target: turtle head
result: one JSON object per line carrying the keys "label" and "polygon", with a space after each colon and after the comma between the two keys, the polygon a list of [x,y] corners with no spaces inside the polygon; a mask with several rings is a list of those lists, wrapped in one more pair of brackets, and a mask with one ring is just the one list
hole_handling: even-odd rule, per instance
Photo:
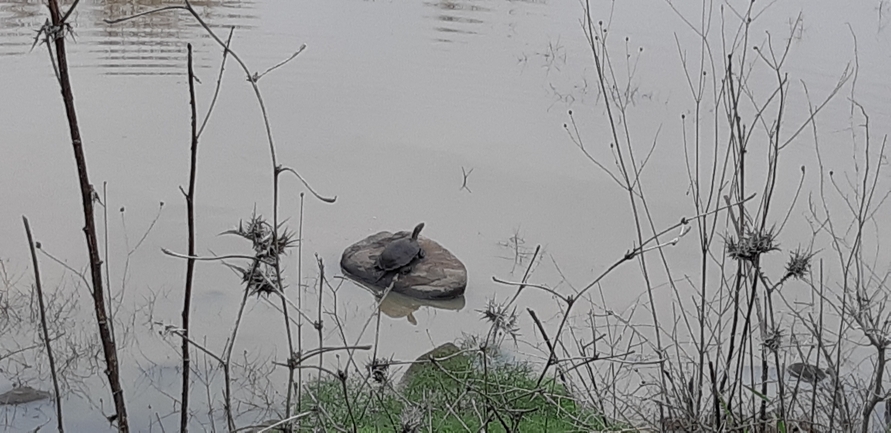
{"label": "turtle head", "polygon": [[426,225],[422,222],[421,221],[414,229],[412,233],[411,239],[416,240],[417,240],[419,234],[424,227]]}

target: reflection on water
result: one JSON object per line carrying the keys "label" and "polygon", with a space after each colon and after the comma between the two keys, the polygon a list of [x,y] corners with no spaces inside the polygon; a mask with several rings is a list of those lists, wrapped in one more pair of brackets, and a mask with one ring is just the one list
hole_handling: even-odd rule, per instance
{"label": "reflection on water", "polygon": [[424,300],[414,298],[397,293],[392,292],[381,302],[380,309],[385,315],[394,319],[398,319],[404,317],[413,325],[417,325],[417,321],[412,314],[423,306],[439,309],[457,311],[462,310],[465,304],[465,299],[463,295],[451,300]]}
{"label": "reflection on water", "polygon": [[[478,35],[499,19],[493,18],[493,14],[504,13],[512,16],[518,11],[513,7],[513,3],[534,4],[546,4],[547,0],[511,0],[497,3],[474,0],[440,0],[424,2],[425,6],[436,10],[426,18],[436,21],[433,28],[437,34],[436,40],[440,42],[458,42],[461,35]],[[508,24],[509,27],[514,26],[512,19]]]}
{"label": "reflection on water", "polygon": [[[89,0],[79,2],[73,22],[75,43],[70,45],[72,50],[84,50],[92,55],[76,56],[75,67],[96,67],[105,74],[152,75],[182,74],[185,60],[185,44],[195,38],[207,38],[205,31],[185,10],[175,10],[152,14],[119,24],[109,25],[104,20],[112,20],[167,6],[178,6],[184,4],[177,0],[143,0],[137,1]],[[26,54],[30,51],[37,31],[49,16],[42,0],[0,0],[0,57]],[[223,1],[202,0],[191,3],[211,28],[218,29],[232,27],[249,29],[257,18],[253,0]]]}
{"label": "reflection on water", "polygon": [[[459,311],[465,307],[465,299],[463,295],[453,299],[443,300],[428,300],[420,299],[404,295],[394,292],[390,292],[383,300],[380,305],[380,311],[390,318],[397,319],[405,318],[411,325],[417,325],[417,321],[413,314],[422,307],[455,311]],[[360,282],[350,279],[356,285],[365,289],[374,295],[380,291],[370,287]]]}
{"label": "reflection on water", "polygon": [[485,14],[491,12],[491,9],[479,5],[478,2],[470,0],[439,0],[441,1],[427,2],[424,4],[437,10],[431,17],[438,22],[434,28],[437,32],[441,34],[437,40],[444,42],[453,42],[454,40],[450,34],[466,34],[471,35],[478,34],[482,24]]}

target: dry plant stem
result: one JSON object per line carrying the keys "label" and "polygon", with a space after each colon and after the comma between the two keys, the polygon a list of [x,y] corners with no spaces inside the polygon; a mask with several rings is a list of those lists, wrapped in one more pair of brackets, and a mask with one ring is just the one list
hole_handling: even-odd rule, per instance
{"label": "dry plant stem", "polygon": [[[109,24],[115,24],[120,23],[143,16],[170,10],[184,10],[190,13],[218,45],[233,57],[247,77],[248,81],[251,85],[260,106],[271,157],[274,174],[283,171],[289,171],[295,174],[298,178],[317,199],[327,203],[332,203],[336,202],[336,197],[324,197],[320,195],[293,169],[280,166],[277,161],[274,142],[265,105],[258,84],[259,74],[252,75],[246,64],[235,52],[229,49],[228,44],[224,43],[201,17],[193,7],[189,0],[184,0],[184,6],[166,6],[115,20],[104,20]],[[297,55],[306,48],[304,44],[297,51]],[[293,54],[287,61],[292,60],[298,56]],[[276,68],[284,63],[280,63]]]}
{"label": "dry plant stem", "polygon": [[231,369],[230,364],[232,349],[234,345],[234,340],[241,317],[241,313],[245,303],[243,300],[235,327],[226,348],[224,355],[225,359],[215,354],[200,344],[188,337],[183,330],[159,323],[172,333],[178,336],[184,341],[188,342],[197,349],[214,359],[219,363],[224,375],[224,410],[226,417],[229,432],[236,431],[232,406],[231,391]]}
{"label": "dry plant stem", "polygon": [[[872,313],[872,309],[868,306],[862,309],[864,318],[855,313],[854,317],[866,335],[867,339],[876,351],[877,357],[871,385],[872,389],[863,410],[862,433],[868,432],[872,413],[878,403],[886,398],[882,393],[884,376],[887,361],[886,350],[889,344],[887,336],[877,334],[888,327],[881,324],[880,314]],[[858,285],[867,285],[863,281],[863,277],[859,274],[862,266],[861,262],[863,230],[866,223],[881,169],[881,163],[876,167],[873,180],[870,185],[870,153],[869,117],[859,103],[852,101],[859,109],[864,118],[865,140],[864,154],[865,164],[862,181],[857,212],[855,216],[856,232],[855,240],[848,263],[857,262],[854,266],[857,273],[856,280]],[[885,153],[885,141],[883,141],[877,160],[883,162]],[[857,287],[859,297],[867,297],[864,287]],[[868,328],[874,331],[867,332]]]}
{"label": "dry plant stem", "polygon": [[[565,296],[545,287],[522,282],[518,283],[510,282],[493,277],[493,281],[504,284],[533,287],[545,290],[553,294],[568,305],[552,341],[559,341],[567,321],[571,309],[576,304],[575,300],[583,296],[620,265],[640,254],[647,250],[646,245],[660,236],[669,231],[689,223],[690,221],[706,217],[750,200],[755,197],[755,193],[735,203],[730,204],[689,218],[682,218],[680,222],[660,232],[647,240],[641,242],[641,245],[632,250],[627,252],[620,258],[605,270],[594,280],[581,290],[573,297]],[[546,374],[550,365],[546,365],[538,379],[539,386]],[[665,359],[660,353],[660,360]]]}
{"label": "dry plant stem", "polygon": [[99,252],[93,206],[92,188],[87,171],[86,161],[75,108],[67,61],[66,47],[64,37],[64,26],[58,0],[48,0],[53,29],[52,34],[47,34],[48,44],[50,38],[55,46],[55,59],[58,65],[59,81],[68,121],[73,150],[77,167],[85,224],[84,228],[90,263],[94,309],[106,364],[105,370],[109,383],[115,407],[118,430],[123,433],[129,432],[129,425],[123,392],[120,381],[118,360],[114,337],[109,328],[107,313],[104,296],[102,273],[102,263]]}
{"label": "dry plant stem", "polygon": [[[295,357],[293,338],[291,331],[290,319],[288,311],[288,302],[283,289],[279,259],[279,255],[275,255],[275,266],[277,285],[279,289],[278,293],[281,297],[282,301],[282,309],[289,352],[289,361]],[[293,363],[289,362],[288,365],[289,368],[286,398],[285,418],[291,417],[291,404],[294,382],[294,372]],[[275,238],[277,238],[277,230],[276,228],[274,236],[273,244],[275,244]]]}
{"label": "dry plant stem", "polygon": [[234,327],[227,343],[224,355],[224,362],[222,365],[224,372],[224,410],[226,414],[228,426],[230,431],[235,429],[235,425],[232,404],[231,391],[230,364],[235,341],[249,294],[249,290],[244,290],[244,294],[239,309]]}
{"label": "dry plant stem", "polygon": [[[187,61],[191,117],[191,132],[189,189],[185,196],[187,208],[188,238],[188,256],[195,256],[195,228],[194,201],[197,161],[198,139],[196,105],[195,97],[193,61],[191,44],[187,44]],[[184,433],[188,431],[189,407],[189,383],[190,367],[189,336],[192,290],[195,263],[195,259],[187,259],[182,315],[182,328],[184,337],[182,343],[182,387],[181,398],[180,431]]]}
{"label": "dry plant stem", "polygon": [[[556,353],[556,347],[550,340],[542,324],[533,309],[527,308],[527,311],[532,318],[536,326],[542,334],[543,337],[548,348],[549,354],[545,371],[552,365],[556,365],[558,361]],[[563,373],[561,371],[559,374],[562,382],[566,385],[566,380]],[[539,378],[539,386],[541,380]],[[564,317],[569,315],[567,313]]]}
{"label": "dry plant stem", "polygon": [[212,111],[215,106],[220,90],[225,67],[229,52],[229,48],[235,27],[230,27],[230,29],[224,48],[220,70],[212,99],[201,125],[197,132],[196,136],[200,137],[204,130],[211,116]]}
{"label": "dry plant stem", "polygon": [[46,309],[43,294],[38,262],[34,243],[28,219],[23,215],[23,220],[30,250],[35,278],[35,286],[37,293],[42,334],[52,377],[57,420],[57,426],[59,433],[64,433],[61,397],[54,356],[51,346],[51,342],[46,319]]}
{"label": "dry plant stem", "polygon": [[[279,175],[285,171],[290,171],[298,177],[314,196],[325,202],[332,203],[336,198],[325,198],[316,193],[306,181],[294,170],[290,168],[284,168],[278,164],[274,142],[265,104],[259,89],[258,82],[261,75],[251,75],[250,70],[237,54],[229,49],[228,43],[224,43],[205,22],[195,10],[189,0],[184,0],[184,6],[178,6],[164,7],[128,17],[119,20],[107,21],[109,23],[118,23],[144,15],[172,9],[183,9],[189,12],[213,39],[224,49],[226,53],[231,54],[247,76],[259,104],[263,120],[270,151],[273,175],[273,191],[272,216],[273,238],[272,243],[276,244],[279,237],[278,228]],[[276,279],[274,287],[278,288],[282,301],[282,308],[287,336],[289,355],[289,359],[294,357],[295,350],[290,325],[290,320],[288,312],[288,305],[282,282],[280,256],[274,255],[274,267]],[[286,418],[290,416],[293,389],[294,369],[290,368],[285,410]],[[267,70],[264,74],[297,57],[297,55],[305,49],[305,44],[292,56],[287,60]]]}
{"label": "dry plant stem", "polygon": [[224,375],[224,410],[226,417],[229,431],[235,431],[235,426],[232,403],[231,388],[230,366],[236,338],[239,330],[246,304],[250,291],[244,289],[243,295],[232,331],[226,343],[224,350],[223,360],[221,360],[221,365]]}
{"label": "dry plant stem", "polygon": [[[301,191],[300,196],[299,218],[298,227],[298,242],[297,247],[298,251],[297,258],[297,279],[298,283],[297,298],[297,303],[298,311],[302,311],[303,288],[302,271],[302,247],[303,243],[304,199],[305,194]],[[303,354],[302,340],[303,316],[298,314],[297,329],[297,353]],[[302,407],[302,387],[299,385],[303,383],[303,374],[302,370],[297,370],[297,393],[296,400],[298,409]]]}
{"label": "dry plant stem", "polygon": [[[717,178],[719,163],[717,148],[711,165],[706,201],[702,202],[701,158],[702,126],[701,114],[703,106],[703,98],[706,88],[706,74],[700,71],[706,71],[706,59],[711,57],[711,48],[705,34],[677,11],[669,1],[669,5],[684,20],[699,38],[699,64],[694,75],[697,77],[695,86],[687,67],[684,53],[676,35],[676,43],[684,68],[690,90],[695,103],[693,119],[693,131],[694,165],[693,174],[687,174],[691,183],[694,207],[698,213],[712,206],[716,201],[716,183],[722,183]],[[705,322],[707,307],[706,290],[708,286],[707,275],[710,245],[717,227],[717,213],[712,220],[710,229],[708,220],[703,219],[697,221],[700,244],[700,270],[698,316],[699,326],[697,389],[694,406],[694,418],[698,418],[703,394],[704,370],[706,366],[706,327]],[[717,397],[714,363],[709,359],[708,364],[713,395],[714,412],[718,418],[716,424],[720,425],[719,401]],[[707,29],[710,25],[711,9],[705,9],[701,19],[701,29]],[[714,142],[718,144],[718,128],[714,128]],[[686,128],[683,128],[685,147],[685,156],[687,151]],[[716,76],[714,63],[710,62],[712,77]],[[714,110],[714,124],[718,123],[718,110]],[[729,152],[725,152],[724,169],[729,158]],[[718,94],[717,88],[713,88],[713,93]],[[691,171],[688,161],[688,173]],[[685,116],[680,118],[684,122]]]}
{"label": "dry plant stem", "polygon": [[109,248],[108,223],[108,209],[107,186],[107,182],[103,182],[103,196],[101,205],[103,212],[103,240],[105,272],[105,281],[107,289],[107,300],[109,307],[109,314],[110,318],[109,325],[111,334],[116,335],[114,326],[116,314],[112,301],[110,274]]}
{"label": "dry plant stem", "polygon": [[[613,114],[606,86],[606,78],[600,54],[597,48],[589,0],[585,0],[585,9],[588,41],[594,60],[601,92],[604,96],[604,103],[609,121],[610,128],[615,145],[614,147],[618,160],[624,186],[628,193],[639,244],[644,245],[642,227],[637,202],[635,198],[634,187],[637,181],[637,170],[632,159],[631,171],[635,174],[633,182],[629,172],[629,167],[626,163],[616,126],[617,122]],[[647,287],[647,292],[650,304],[654,328],[660,329],[656,306],[652,293],[652,286],[645,258],[642,256],[638,258],[641,266],[641,270]],[[664,357],[661,333],[657,331],[655,335],[657,352],[660,359]],[[668,390],[664,375],[659,375],[661,386],[660,394]],[[626,129],[626,145],[628,146],[629,156],[633,159],[631,151],[631,144]],[[660,398],[659,409],[660,419],[664,418],[664,408]],[[602,40],[602,48],[606,57],[606,41]],[[559,334],[555,337],[555,341],[559,341]],[[638,185],[638,193],[643,192]],[[627,127],[627,120],[622,122]]]}
{"label": "dry plant stem", "polygon": [[[291,422],[299,420],[312,414],[312,412],[310,411],[300,413],[279,421],[273,424],[259,430],[257,430],[257,433],[261,433],[277,431],[277,427]],[[235,432],[241,431],[244,429],[232,430]],[[251,427],[246,427],[245,429],[253,428]]]}
{"label": "dry plant stem", "polygon": [[[734,180],[738,196],[744,196],[745,190],[745,173],[746,135],[740,120],[739,109],[739,96],[742,91],[739,81],[734,88],[734,78],[732,58],[732,53],[728,57],[725,75],[728,83],[729,103],[727,116],[731,131],[731,144],[735,151],[736,163]],[[736,347],[735,342],[740,311],[740,302],[739,295],[744,285],[744,268],[742,263],[738,261],[735,279],[734,296],[734,311],[730,334],[729,349],[727,355],[727,370],[732,365]],[[746,212],[743,204],[739,204],[737,210],[738,220],[735,225],[737,238],[740,239],[745,234]],[[740,347],[744,347],[755,294],[753,286],[752,297],[749,302],[741,338]],[[733,393],[736,388],[735,383],[727,397],[727,407],[732,410]],[[737,374],[741,374],[743,359],[741,348],[741,355],[737,357]],[[719,389],[722,393],[728,377],[726,369]]]}
{"label": "dry plant stem", "polygon": [[540,251],[540,245],[537,245],[532,257],[522,279],[522,284],[519,285],[516,292],[509,302],[506,304],[505,308],[509,307],[513,302],[517,299],[524,288],[530,274],[531,270]]}
{"label": "dry plant stem", "polygon": [[[324,271],[324,265],[322,260],[316,254],[316,259],[319,272],[318,300],[317,317],[314,326],[317,332],[318,342],[318,347],[323,347],[323,333],[322,310],[323,285]],[[322,381],[320,375],[318,375],[316,383],[316,394],[320,396]],[[319,357],[318,364],[318,369],[323,370],[323,358],[324,352],[322,352]]]}

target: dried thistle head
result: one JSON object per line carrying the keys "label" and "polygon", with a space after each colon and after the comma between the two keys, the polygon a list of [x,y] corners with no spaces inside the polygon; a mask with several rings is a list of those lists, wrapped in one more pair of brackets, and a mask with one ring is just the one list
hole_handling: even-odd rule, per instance
{"label": "dried thistle head", "polygon": [[273,282],[276,281],[276,274],[273,268],[256,262],[250,269],[246,269],[233,265],[229,265],[234,269],[240,272],[242,276],[242,280],[250,294],[255,295],[267,295],[279,292]]}
{"label": "dried thistle head", "polygon": [[268,232],[268,224],[262,216],[254,213],[247,222],[240,220],[238,225],[236,228],[225,231],[221,234],[233,234],[244,238],[251,241],[256,244],[256,242],[266,236]]}
{"label": "dried thistle head", "polygon": [[775,352],[779,350],[782,340],[782,336],[783,332],[776,328],[774,328],[769,331],[764,340],[762,344],[771,352]]}
{"label": "dried thistle head", "polygon": [[273,249],[271,251],[278,255],[283,255],[287,253],[287,250],[291,248],[296,245],[298,241],[295,236],[295,233],[280,225],[281,230],[275,243],[276,244],[269,246]]}
{"label": "dried thistle head", "polygon": [[366,368],[375,382],[379,384],[383,384],[387,382],[389,378],[389,371],[390,363],[388,360],[380,358],[375,358],[366,363]]}
{"label": "dried thistle head", "polygon": [[773,228],[768,230],[748,231],[739,239],[735,239],[731,237],[726,238],[725,243],[726,251],[728,256],[736,260],[753,261],[761,255],[775,250],[779,250],[779,246],[776,242],[776,235]]}
{"label": "dried thistle head", "polygon": [[253,249],[257,258],[267,263],[274,263],[277,257],[287,253],[287,250],[295,245],[297,241],[293,232],[283,228],[283,224],[279,224],[277,234],[272,229],[272,225],[267,222],[262,216],[255,213],[251,217],[247,222],[240,221],[238,227],[224,232],[222,234],[234,234],[250,241]]}
{"label": "dried thistle head", "polygon": [[483,319],[490,322],[494,330],[505,335],[510,335],[516,341],[517,336],[519,336],[519,327],[517,323],[516,307],[509,312],[506,305],[499,304],[493,299],[489,299],[485,310],[479,311],[482,315]]}
{"label": "dried thistle head", "polygon": [[799,248],[796,251],[792,252],[786,265],[786,276],[798,279],[803,279],[810,270],[811,266],[811,260],[815,254],[814,252],[806,251],[802,252]]}
{"label": "dried thistle head", "polygon": [[405,408],[400,415],[401,433],[415,433],[419,432],[423,421],[423,412],[417,406],[411,405]]}

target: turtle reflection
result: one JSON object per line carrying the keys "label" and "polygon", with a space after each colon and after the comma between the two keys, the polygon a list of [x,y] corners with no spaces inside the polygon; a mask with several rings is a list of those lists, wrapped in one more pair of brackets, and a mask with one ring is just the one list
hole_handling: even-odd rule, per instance
{"label": "turtle reflection", "polygon": [[413,314],[423,306],[439,309],[458,311],[462,309],[465,305],[465,299],[463,295],[453,299],[447,300],[427,300],[419,299],[404,295],[394,292],[390,292],[382,301],[380,305],[380,311],[392,319],[399,319],[404,318],[413,325],[417,325],[417,321]]}

